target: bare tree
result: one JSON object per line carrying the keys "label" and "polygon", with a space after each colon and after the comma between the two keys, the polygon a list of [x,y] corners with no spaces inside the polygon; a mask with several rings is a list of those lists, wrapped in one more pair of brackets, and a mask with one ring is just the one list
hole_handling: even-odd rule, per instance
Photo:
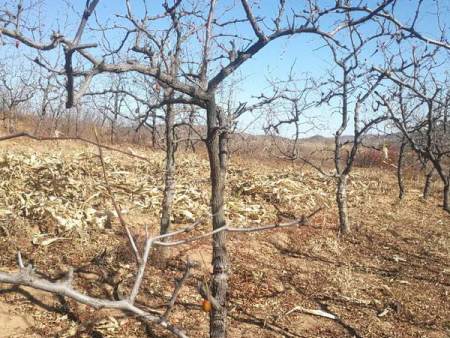
{"label": "bare tree", "polygon": [[[54,73],[43,73],[46,71],[44,69],[38,76],[37,82],[34,86],[34,91],[38,98],[37,107],[36,113],[38,121],[34,129],[34,133],[38,135],[41,131],[42,125],[45,122],[50,122],[50,119],[56,117],[58,108],[62,102],[61,97],[62,91],[61,85],[56,77]],[[51,130],[48,126],[45,128]]]}
{"label": "bare tree", "polygon": [[[446,52],[437,47],[430,50],[427,45],[422,48],[412,47],[410,54],[410,62],[406,61],[405,51],[400,51],[389,58],[389,67],[375,69],[380,73],[383,74],[391,81],[392,85],[386,93],[377,93],[383,106],[387,108],[391,118],[411,147],[417,154],[424,164],[428,161],[433,165],[443,184],[443,209],[450,212],[449,202],[450,184],[450,168],[448,164],[450,156],[450,141],[447,118],[449,109],[448,90],[448,74],[441,77],[443,64],[441,60],[442,54],[446,57]],[[429,182],[426,182],[427,190]]]}
{"label": "bare tree", "polygon": [[264,127],[265,133],[271,136],[271,142],[275,150],[274,156],[291,161],[299,160],[300,156],[302,136],[316,127],[312,117],[308,117],[306,114],[308,110],[315,107],[317,103],[311,98],[316,96],[319,85],[315,80],[309,77],[302,81],[294,80],[295,76],[291,73],[286,81],[271,81],[271,86],[274,95],[270,98],[263,94],[260,95],[267,101],[261,107],[266,117],[266,123]]}
{"label": "bare tree", "polygon": [[[369,71],[368,67],[360,60],[364,54],[366,45],[385,35],[384,30],[365,38],[356,28],[350,25],[346,39],[350,43],[346,46],[329,39],[325,39],[326,44],[331,52],[334,63],[337,67],[337,75],[335,70],[330,71],[328,78],[317,85],[317,81],[312,81],[316,87],[320,87],[321,94],[319,100],[310,100],[317,106],[327,105],[340,115],[340,124],[334,136],[334,173],[328,173],[322,166],[303,155],[293,153],[290,156],[310,165],[321,173],[336,180],[336,201],[338,209],[340,232],[344,234],[350,232],[350,226],[348,214],[347,187],[348,178],[354,165],[355,158],[365,135],[371,128],[387,119],[386,114],[368,114],[372,107],[366,104],[372,97],[375,90],[380,84],[384,76]],[[298,105],[294,104],[292,111],[292,118],[281,120],[270,125],[275,129],[284,124],[295,124],[295,132],[294,145],[298,143],[299,132],[299,112]],[[344,133],[348,130],[350,121],[353,121],[353,136],[344,138]],[[348,21],[353,21],[349,16]]]}
{"label": "bare tree", "polygon": [[[450,212],[449,202],[450,180],[450,169],[448,165],[450,153],[450,141],[448,133],[444,133],[444,126],[442,120],[443,115],[442,111],[449,108],[442,106],[438,95],[442,88],[439,84],[433,91],[427,90],[423,87],[419,89],[412,87],[406,82],[394,75],[389,75],[392,80],[397,84],[396,90],[389,96],[379,94],[383,104],[388,110],[399,129],[408,141],[413,150],[420,156],[429,160],[441,179],[443,184],[443,210]],[[429,181],[432,175],[432,170],[427,175],[424,191],[424,197],[428,195]],[[425,84],[420,78],[415,78],[413,82]],[[411,106],[411,102],[415,102],[415,107]],[[428,84],[433,81],[425,80]],[[425,74],[423,79],[428,78]]]}
{"label": "bare tree", "polygon": [[[173,202],[175,194],[175,169],[176,165],[175,158],[176,147],[175,138],[175,108],[172,102],[175,97],[175,92],[172,87],[162,82],[163,92],[163,101],[168,102],[165,106],[165,152],[166,156],[165,160],[164,187],[163,199],[161,208],[160,231],[161,235],[171,232],[171,221]],[[172,47],[166,47],[166,43],[170,40],[162,40],[160,49],[160,53],[163,57],[167,48],[169,51],[168,56],[163,59],[164,69],[173,79],[177,78],[180,66],[182,49],[182,42],[189,38],[190,31],[184,37],[180,23],[180,15],[177,11],[177,4],[171,7],[165,2],[165,10],[170,16],[172,23],[172,28],[175,32],[176,39]],[[158,261],[164,265],[167,258],[167,250],[163,250],[159,252]]]}
{"label": "bare tree", "polygon": [[3,126],[11,133],[15,132],[17,127],[17,115],[21,106],[32,98],[35,93],[32,87],[33,78],[31,73],[25,73],[25,70],[19,70],[12,64],[5,64],[0,66],[0,110],[2,113]]}
{"label": "bare tree", "polygon": [[125,89],[125,83],[123,78],[120,76],[110,76],[110,87],[103,91],[86,93],[93,97],[93,105],[96,111],[101,114],[101,127],[104,127],[105,122],[109,121],[109,140],[111,144],[115,143],[118,139],[117,130],[119,127],[119,118],[123,116],[127,116],[129,111],[126,100],[127,100],[127,92]]}

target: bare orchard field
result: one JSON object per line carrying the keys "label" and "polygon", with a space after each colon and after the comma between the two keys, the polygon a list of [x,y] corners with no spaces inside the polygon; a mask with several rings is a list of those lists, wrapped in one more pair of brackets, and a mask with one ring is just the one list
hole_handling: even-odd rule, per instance
{"label": "bare orchard field", "polygon": [[[338,238],[333,182],[304,167],[295,167],[288,163],[260,163],[233,157],[228,177],[227,219],[235,226],[259,225],[296,218],[321,206],[325,209],[306,226],[285,230],[273,230],[263,233],[230,235],[228,247],[232,263],[229,293],[229,337],[447,337],[450,333],[450,218],[438,206],[441,201],[437,182],[428,201],[421,200],[421,178],[407,177],[407,197],[399,203],[394,168],[356,168],[351,176],[349,202],[351,220],[355,231],[345,238]],[[128,292],[135,270],[133,258],[108,196],[95,148],[77,143],[59,142],[35,143],[26,139],[0,143],[0,265],[2,271],[17,271],[16,254],[20,249],[25,261],[33,263],[38,273],[54,279],[61,278],[71,265],[75,270],[75,286],[87,294],[115,300]],[[0,337],[169,337],[166,332],[111,310],[94,310],[71,300],[23,287],[0,286]],[[182,290],[170,318],[172,322],[184,328],[191,337],[208,337],[208,314],[201,309],[202,300],[196,289],[197,282],[206,279],[209,273],[211,246],[208,240],[176,248],[172,252],[167,268],[149,267],[138,302],[143,308],[159,310],[168,302],[176,279],[181,276],[188,256],[201,263]],[[163,185],[164,154],[143,149],[123,146],[124,150],[131,151],[149,158],[148,162],[107,151],[105,157],[110,183],[127,221],[142,241],[144,224],[149,225],[152,232],[157,234]],[[208,220],[209,200],[209,169],[206,159],[192,154],[179,154],[178,159],[177,188],[174,215],[175,228],[182,227],[203,216]],[[336,319],[325,318],[304,313],[303,309],[327,311]],[[211,225],[206,221],[195,232],[209,231]]]}

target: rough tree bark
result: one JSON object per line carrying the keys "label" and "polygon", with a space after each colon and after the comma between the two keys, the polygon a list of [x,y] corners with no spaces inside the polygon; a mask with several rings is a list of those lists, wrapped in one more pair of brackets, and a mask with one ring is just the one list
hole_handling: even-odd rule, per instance
{"label": "rough tree bark", "polygon": [[[176,150],[175,137],[175,113],[174,106],[171,102],[174,98],[174,89],[164,83],[163,87],[164,91],[164,101],[168,102],[165,106],[165,131],[166,151],[165,174],[165,185],[161,212],[160,229],[161,236],[171,232],[171,221],[172,209],[175,192],[175,154]],[[170,15],[177,37],[172,56],[169,52],[170,59],[170,63],[167,67],[172,78],[176,78],[179,69],[180,61],[179,59],[181,51],[181,32],[178,18],[175,12],[176,6],[169,8],[166,2],[166,9]],[[153,117],[152,121],[153,125],[152,139],[153,147],[155,147],[156,139],[156,113],[153,109]],[[168,253],[167,249],[162,249],[160,253],[159,261],[162,266],[165,266],[168,257]],[[157,82],[158,89],[161,86]]]}
{"label": "rough tree bark", "polygon": [[157,141],[157,134],[156,127],[157,129],[156,122],[156,111],[152,112],[152,129],[151,136],[152,148],[155,149],[156,149]]}
{"label": "rough tree bark", "polygon": [[[224,213],[224,193],[227,165],[226,136],[221,127],[225,127],[219,121],[223,122],[219,115],[219,111],[216,105],[214,93],[210,93],[210,98],[207,104],[207,147],[210,166],[211,192],[211,207],[213,226],[213,230],[221,228],[226,225]],[[221,338],[226,337],[226,322],[227,314],[226,293],[228,285],[228,257],[226,245],[226,232],[220,232],[213,235],[213,254],[212,258],[213,272],[211,291],[219,307],[213,307],[210,316],[210,338]]]}
{"label": "rough tree bark", "polygon": [[341,175],[337,180],[336,200],[338,208],[339,220],[340,231],[343,235],[350,232],[350,226],[348,216],[347,190],[347,183],[348,175]]}
{"label": "rough tree bark", "polygon": [[[175,192],[175,187],[176,183],[175,178],[175,171],[176,167],[175,158],[174,125],[175,117],[173,104],[169,104],[166,106],[165,119],[165,129],[166,151],[165,167],[163,200],[161,208],[160,231],[161,236],[171,231],[171,221],[172,209]],[[159,247],[157,261],[160,266],[165,266],[168,256],[168,248],[164,247]]]}
{"label": "rough tree bark", "polygon": [[426,173],[424,186],[423,191],[423,198],[426,199],[429,197],[430,193],[431,185],[434,172],[434,168],[432,168]]}
{"label": "rough tree bark", "polygon": [[337,65],[341,67],[342,71],[342,105],[341,109],[342,115],[341,124],[335,135],[334,162],[337,176],[336,189],[336,199],[339,217],[339,229],[341,234],[346,234],[350,232],[350,227],[348,218],[347,195],[347,174],[343,171],[347,171],[348,165],[344,169],[342,162],[342,151],[343,146],[341,140],[341,136],[346,129],[348,124],[348,87],[349,83],[348,78],[349,72],[344,62],[337,61],[335,57]]}
{"label": "rough tree bark", "polygon": [[448,212],[450,213],[449,198],[450,200],[450,180],[447,180],[447,182],[445,182],[443,192],[443,209]]}

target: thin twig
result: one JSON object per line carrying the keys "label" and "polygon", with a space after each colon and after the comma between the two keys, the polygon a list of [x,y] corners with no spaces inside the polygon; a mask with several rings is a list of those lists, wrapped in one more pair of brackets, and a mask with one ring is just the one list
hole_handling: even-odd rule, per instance
{"label": "thin twig", "polygon": [[192,269],[194,265],[188,258],[183,276],[178,280],[176,281],[176,285],[171,298],[167,306],[167,308],[165,312],[162,316],[162,318],[167,319],[176,302],[178,295],[182,287],[191,274]]}
{"label": "thin twig", "polygon": [[119,207],[116,202],[114,195],[110,186],[106,171],[106,167],[104,161],[102,148],[98,141],[98,136],[95,128],[95,135],[97,143],[96,144],[98,148],[100,161],[101,163],[103,176],[107,190],[119,219],[121,226],[125,229],[129,243],[131,247],[138,265],[141,263],[141,258],[137,247],[133,237],[125,221],[121,211]]}
{"label": "thin twig", "polygon": [[[176,241],[176,240],[164,242],[163,241],[159,241],[163,236],[161,236],[154,238],[154,244],[160,246],[165,246],[167,247],[176,246],[193,242],[210,236],[217,233],[224,232],[245,233],[262,231],[274,229],[291,227],[296,226],[307,225],[310,219],[319,212],[324,209],[322,207],[317,209],[307,216],[304,216],[299,219],[286,223],[276,223],[262,226],[254,227],[249,227],[237,228],[226,226],[216,229],[207,233],[192,237]],[[178,233],[186,232],[190,231],[190,228],[186,228],[178,231]],[[164,237],[173,237],[177,233],[171,233],[164,235]]]}

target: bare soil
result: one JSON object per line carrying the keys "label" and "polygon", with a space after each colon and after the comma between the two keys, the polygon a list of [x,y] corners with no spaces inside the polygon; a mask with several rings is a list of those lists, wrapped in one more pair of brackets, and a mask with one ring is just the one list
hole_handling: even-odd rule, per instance
{"label": "bare soil", "polygon": [[[407,195],[403,201],[398,200],[393,168],[357,168],[352,176],[350,194],[350,213],[353,232],[344,238],[337,236],[336,211],[334,205],[333,182],[306,168],[283,163],[264,163],[233,157],[230,167],[227,211],[228,219],[236,226],[282,221],[308,213],[320,206],[326,207],[307,226],[285,230],[275,230],[263,233],[230,235],[228,248],[231,259],[231,271],[229,285],[229,337],[448,337],[450,333],[450,217],[439,208],[440,198],[438,182],[433,185],[433,195],[426,201],[420,198],[422,179],[413,175],[407,178]],[[105,196],[94,148],[74,143],[41,143],[20,140],[0,143],[0,158],[8,154],[9,160],[1,164],[0,202],[0,266],[2,271],[16,271],[15,255],[20,249],[25,260],[33,263],[38,273],[53,279],[61,278],[70,265],[75,268],[75,286],[90,295],[113,299],[129,289],[135,269],[133,259],[118,221],[114,217],[110,226],[89,225],[80,217],[80,227],[67,230],[41,209],[55,205],[45,197],[54,196],[69,201],[63,208],[55,206],[59,216],[66,219],[74,218],[77,210],[90,207],[100,211],[112,210],[110,200]],[[57,296],[30,289],[0,285],[0,337],[171,337],[168,333],[122,313],[105,310],[98,311]],[[191,337],[208,337],[208,314],[201,310],[201,298],[194,289],[198,281],[208,278],[211,252],[209,239],[174,249],[166,269],[149,266],[139,301],[140,305],[154,309],[163,309],[171,294],[176,278],[180,277],[188,256],[201,264],[182,291],[170,320],[185,329]],[[149,157],[149,164],[107,151],[108,171],[121,206],[128,210],[124,217],[141,240],[145,223],[156,234],[162,185],[163,154],[134,148],[135,152]],[[208,166],[204,158],[182,153],[179,157],[175,229],[189,223],[189,218],[203,216],[208,209]],[[306,314],[300,311],[284,314],[296,307],[325,311],[336,316],[336,320]],[[37,169],[28,161],[32,156],[36,161],[47,160],[49,169],[58,158],[57,170]],[[65,192],[56,184],[47,184],[45,180],[59,182],[58,172],[66,175]],[[210,225],[206,221],[196,232],[207,231]],[[59,238],[53,242],[42,242],[53,238]]]}

